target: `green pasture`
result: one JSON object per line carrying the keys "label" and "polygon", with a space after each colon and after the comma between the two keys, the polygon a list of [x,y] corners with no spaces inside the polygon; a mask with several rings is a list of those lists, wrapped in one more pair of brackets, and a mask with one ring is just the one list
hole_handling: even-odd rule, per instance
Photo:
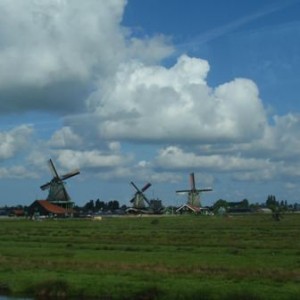
{"label": "green pasture", "polygon": [[300,299],[300,214],[287,214],[279,221],[274,221],[270,215],[256,215],[221,217],[190,216],[148,217],[107,217],[100,221],[84,220],[51,220],[37,221],[10,219],[0,220],[0,294],[31,296],[37,299],[215,299]]}

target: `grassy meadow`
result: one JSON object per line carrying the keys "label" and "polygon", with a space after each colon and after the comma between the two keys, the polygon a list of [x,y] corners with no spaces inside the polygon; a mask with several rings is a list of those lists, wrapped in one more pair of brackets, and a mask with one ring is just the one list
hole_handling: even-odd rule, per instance
{"label": "grassy meadow", "polygon": [[100,221],[84,220],[50,220],[38,221],[7,219],[0,220],[0,294],[7,294],[17,296],[31,296],[37,299],[215,299],[300,299],[300,214],[289,214],[279,221],[274,221],[270,215],[256,215],[221,217],[189,216],[147,217],[107,217]]}

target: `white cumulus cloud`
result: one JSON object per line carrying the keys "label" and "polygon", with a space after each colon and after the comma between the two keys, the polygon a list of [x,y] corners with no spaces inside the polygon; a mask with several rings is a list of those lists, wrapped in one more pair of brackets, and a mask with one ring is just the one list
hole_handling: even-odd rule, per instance
{"label": "white cumulus cloud", "polygon": [[126,156],[122,156],[121,154],[108,153],[104,153],[96,150],[88,151],[59,150],[57,154],[57,160],[63,168],[67,169],[80,168],[82,167],[86,169],[94,169],[96,170],[108,168],[115,168],[119,166],[126,165],[131,161],[131,157]]}
{"label": "white cumulus cloud", "polygon": [[89,111],[98,118],[98,129],[102,137],[113,139],[170,142],[188,141],[201,143],[215,141],[231,141],[242,142],[262,135],[267,122],[263,105],[259,97],[258,89],[255,83],[248,79],[237,79],[214,88],[208,86],[206,78],[209,71],[209,63],[204,60],[183,55],[178,60],[176,64],[171,68],[155,65],[149,66],[135,60],[121,65],[113,80],[102,81],[99,85],[99,89],[90,96],[87,102]]}
{"label": "white cumulus cloud", "polygon": [[81,145],[82,141],[81,137],[74,133],[70,127],[69,126],[65,126],[60,129],[54,133],[49,141],[49,146],[63,148],[75,148],[80,145]]}
{"label": "white cumulus cloud", "polygon": [[27,125],[24,125],[17,127],[9,131],[5,131],[1,132],[0,130],[0,160],[2,160],[14,157],[16,154],[24,151],[26,147],[30,144],[30,139],[32,136],[33,130],[32,126]]}
{"label": "white cumulus cloud", "polygon": [[144,40],[132,37],[130,29],[121,26],[122,19],[127,0],[111,0],[107,1],[89,0],[85,1],[73,0],[58,1],[54,0],[30,0],[26,1],[18,0],[0,0],[0,7],[0,103],[0,113],[8,112],[36,110],[53,111],[66,114],[68,112],[82,110],[84,99],[93,86],[96,79],[102,78],[114,73],[120,63],[134,57],[149,62],[157,62],[169,55],[173,51],[167,39],[161,35],[150,37]]}

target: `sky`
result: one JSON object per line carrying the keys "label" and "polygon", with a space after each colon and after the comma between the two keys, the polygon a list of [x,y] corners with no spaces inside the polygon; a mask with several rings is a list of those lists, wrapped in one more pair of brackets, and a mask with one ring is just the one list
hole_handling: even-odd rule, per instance
{"label": "sky", "polygon": [[145,193],[148,198],[160,198],[164,205],[180,205],[186,202],[186,195],[176,195],[175,190],[190,188],[189,174],[194,171],[197,188],[211,187],[214,191],[201,194],[202,205],[212,205],[216,200],[240,201],[246,198],[251,203],[264,203],[270,194],[289,203],[299,202],[300,185],[300,0],[209,0],[85,0],[0,0],[0,205],[30,205],[35,199],[45,199],[48,193],[39,187],[53,178],[47,163],[51,157],[60,176],[79,167],[80,174],[65,181],[67,189],[75,204],[82,205],[92,199],[105,201],[116,200],[128,206],[134,192],[131,181],[141,188],[149,181],[152,185]]}

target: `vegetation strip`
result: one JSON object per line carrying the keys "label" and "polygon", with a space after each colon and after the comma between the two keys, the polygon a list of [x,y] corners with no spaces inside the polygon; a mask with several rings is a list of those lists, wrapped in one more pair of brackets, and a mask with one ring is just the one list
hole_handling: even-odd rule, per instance
{"label": "vegetation strip", "polygon": [[29,296],[39,298],[84,299],[192,299],[201,295],[206,299],[297,299],[300,295],[300,244],[298,240],[300,228],[300,214],[286,214],[282,220],[276,221],[269,215],[254,215],[226,217],[181,216],[154,218],[104,218],[98,222],[87,220],[46,220],[37,222],[26,220],[0,220],[0,293],[16,296]]}

